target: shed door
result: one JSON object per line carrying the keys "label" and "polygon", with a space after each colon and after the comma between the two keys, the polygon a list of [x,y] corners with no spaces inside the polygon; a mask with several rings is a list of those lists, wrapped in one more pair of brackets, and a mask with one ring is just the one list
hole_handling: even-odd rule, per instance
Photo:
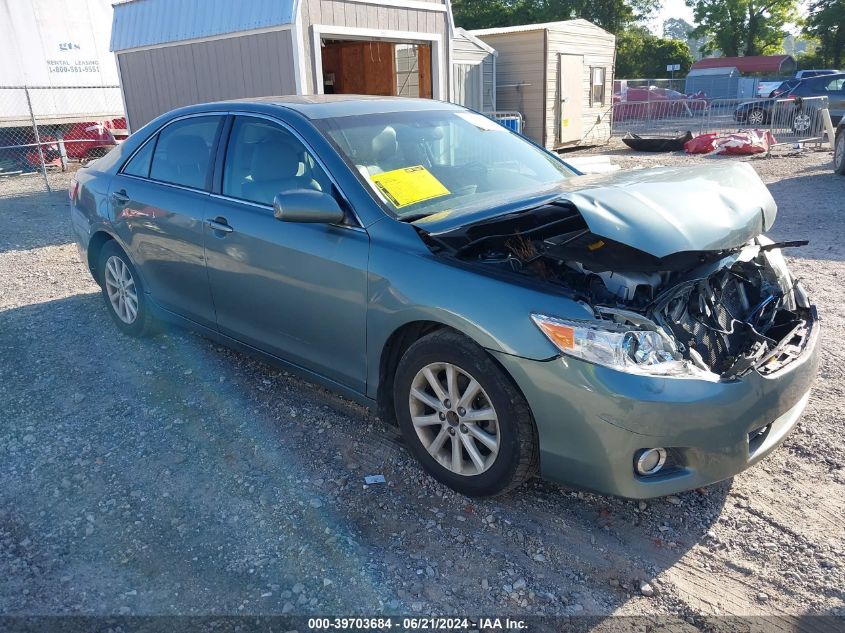
{"label": "shed door", "polygon": [[559,97],[557,125],[557,139],[559,144],[581,141],[582,136],[582,107],[584,99],[584,79],[583,56],[566,54],[560,54],[558,66],[558,93]]}
{"label": "shed door", "polygon": [[452,74],[454,93],[454,97],[453,102],[478,111],[482,111],[483,107],[482,98],[483,91],[482,86],[483,77],[481,64],[452,63]]}

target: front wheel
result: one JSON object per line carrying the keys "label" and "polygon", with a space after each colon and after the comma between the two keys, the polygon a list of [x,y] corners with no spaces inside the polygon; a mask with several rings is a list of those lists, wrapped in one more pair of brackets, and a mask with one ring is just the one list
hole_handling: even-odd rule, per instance
{"label": "front wheel", "polygon": [[138,337],[151,333],[154,324],[152,316],[149,312],[146,298],[140,277],[126,254],[115,241],[108,241],[103,247],[99,258],[98,277],[107,307],[116,325],[123,333]]}
{"label": "front wheel", "polygon": [[845,175],[845,130],[841,130],[836,136],[834,155],[834,172],[840,175]]}
{"label": "front wheel", "polygon": [[538,462],[538,443],[534,423],[527,403],[512,381],[482,348],[458,333],[447,331],[438,331],[421,338],[406,351],[399,363],[394,382],[394,399],[397,418],[406,443],[427,472],[440,482],[463,494],[471,496],[489,496],[503,493],[523,483],[536,473]]}
{"label": "front wheel", "polygon": [[746,118],[746,122],[751,125],[757,126],[764,125],[766,122],[767,116],[765,110],[758,108],[754,108],[747,114]]}

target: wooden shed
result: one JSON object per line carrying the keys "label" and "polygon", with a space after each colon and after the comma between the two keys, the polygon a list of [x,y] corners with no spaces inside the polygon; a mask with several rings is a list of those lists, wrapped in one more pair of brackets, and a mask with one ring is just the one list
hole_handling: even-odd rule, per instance
{"label": "wooden shed", "polygon": [[607,142],[611,135],[611,109],[613,70],[615,62],[615,36],[586,20],[578,19],[556,22],[472,31],[474,35],[496,50],[496,105],[498,110],[520,111],[524,119],[524,133],[534,141],[550,149]]}
{"label": "wooden shed", "polygon": [[115,53],[122,94],[130,128],[135,129],[170,109],[189,104],[229,99],[288,94],[344,93],[430,97],[449,100],[451,13],[449,0],[125,0],[114,5],[111,50]]}
{"label": "wooden shed", "polygon": [[496,110],[496,60],[497,52],[493,48],[462,28],[456,28],[451,39],[451,101],[480,112],[491,112]]}

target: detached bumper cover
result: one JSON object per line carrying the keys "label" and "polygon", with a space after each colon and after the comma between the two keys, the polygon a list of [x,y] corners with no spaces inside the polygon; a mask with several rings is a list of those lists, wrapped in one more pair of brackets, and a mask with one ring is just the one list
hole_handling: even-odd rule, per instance
{"label": "detached bumper cover", "polygon": [[[647,498],[670,494],[714,483],[732,476],[757,462],[782,442],[795,425],[807,403],[819,362],[819,324],[815,321],[802,354],[779,371],[765,376],[755,370],[739,379],[722,382],[637,376],[569,358],[535,361],[499,353],[493,353],[519,384],[531,407],[538,428],[542,477],[565,484],[629,498]],[[671,448],[679,466],[665,474],[641,478],[633,472],[633,455],[640,449],[653,447]]]}

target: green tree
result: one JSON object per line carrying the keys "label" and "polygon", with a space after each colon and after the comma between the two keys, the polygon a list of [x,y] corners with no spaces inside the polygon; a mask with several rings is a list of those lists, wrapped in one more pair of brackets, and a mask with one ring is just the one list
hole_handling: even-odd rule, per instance
{"label": "green tree", "polygon": [[663,24],[663,38],[680,40],[686,42],[694,58],[700,58],[702,54],[701,50],[705,43],[704,39],[698,37],[694,37],[690,34],[694,31],[694,26],[685,20],[680,18],[667,18]]}
{"label": "green tree", "polygon": [[515,16],[517,2],[506,0],[453,0],[452,7],[455,22],[458,26],[468,29],[490,28],[516,25]]}
{"label": "green tree", "polygon": [[489,28],[581,18],[588,20],[613,33],[619,34],[628,27],[651,16],[659,6],[661,0],[460,0],[453,0],[452,7],[456,24],[466,29]]}
{"label": "green tree", "polygon": [[617,37],[617,56],[615,74],[616,78],[662,78],[671,76],[665,67],[670,64],[680,64],[681,69],[674,74],[683,76],[689,69],[693,62],[693,57],[686,42],[654,36],[644,27],[632,27]]}
{"label": "green tree", "polygon": [[692,24],[680,18],[667,18],[663,24],[663,37],[676,40],[687,41],[690,35],[690,33],[694,28]]}
{"label": "green tree", "polygon": [[807,59],[801,61],[809,61],[811,54],[814,67],[820,67],[841,68],[845,62],[845,0],[815,0],[810,3],[808,16],[805,21],[803,30],[805,34],[818,42],[818,46],[812,53],[806,55]]}
{"label": "green tree", "polygon": [[[775,54],[782,50],[782,44],[785,34],[784,25],[798,20],[797,7],[797,0],[686,0],[687,5],[693,8],[695,20],[698,26],[692,31],[692,37],[703,37],[707,40],[703,49],[705,53],[718,49],[728,56]],[[842,0],[829,0],[834,3]]]}

